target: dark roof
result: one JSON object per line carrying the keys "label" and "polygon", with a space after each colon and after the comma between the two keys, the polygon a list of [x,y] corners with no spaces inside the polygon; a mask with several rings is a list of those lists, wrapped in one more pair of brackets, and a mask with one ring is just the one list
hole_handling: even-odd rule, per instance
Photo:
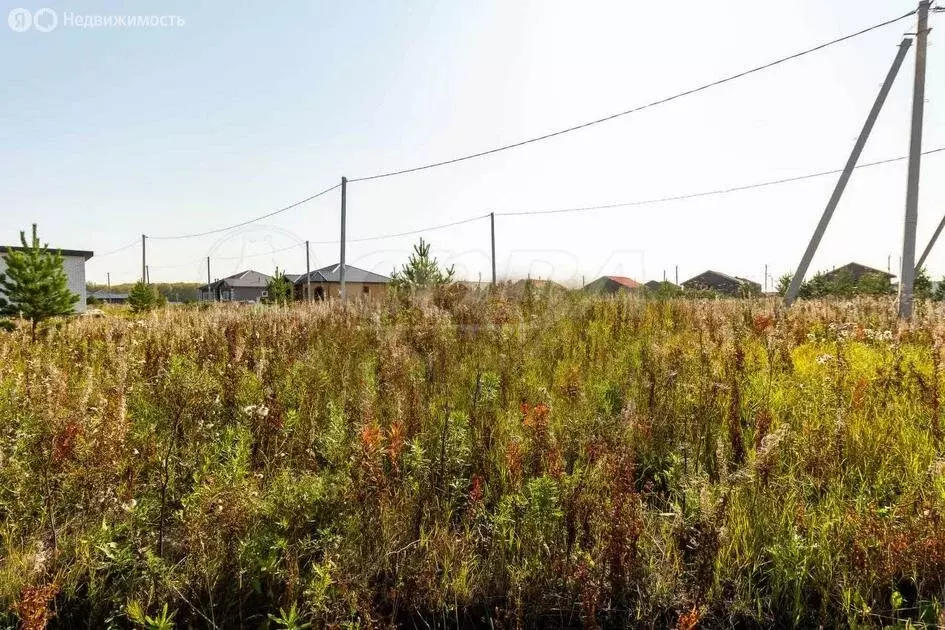
{"label": "dark roof", "polygon": [[125,300],[129,298],[129,293],[110,292],[106,290],[98,290],[89,294],[89,297],[93,297],[97,299],[108,300]]}
{"label": "dark roof", "polygon": [[[95,254],[91,251],[78,250],[62,249],[58,249],[50,247],[49,250],[54,252],[58,252],[65,257],[80,257],[87,261]],[[20,246],[4,246],[0,245],[0,254],[9,252],[10,251],[24,251],[24,248]]]}
{"label": "dark roof", "polygon": [[737,287],[749,286],[757,290],[761,290],[761,284],[748,279],[732,276],[712,270],[708,270],[700,274],[683,282],[683,286],[690,289],[703,288],[709,288],[715,290],[724,290],[735,291]]}
{"label": "dark roof", "polygon": [[897,276],[893,274],[854,262],[850,262],[829,272],[822,274],[828,278],[833,277],[845,272],[849,273],[854,280],[859,280],[863,275],[870,274],[874,274],[891,279]]}
{"label": "dark roof", "polygon": [[[265,274],[252,270],[247,270],[212,282],[209,286],[214,287],[222,285],[232,288],[260,288],[265,289],[272,278]],[[207,291],[209,285],[205,284],[198,287],[197,291]]]}
{"label": "dark roof", "polygon": [[304,276],[304,274],[284,274],[287,279],[290,283],[294,283],[300,278]]}
{"label": "dark roof", "polygon": [[[385,284],[390,282],[390,278],[346,264],[345,267],[345,282],[375,284]],[[309,275],[312,282],[340,283],[340,265],[336,264],[312,271]],[[308,278],[304,273],[295,282],[295,284],[301,284],[307,282]]]}

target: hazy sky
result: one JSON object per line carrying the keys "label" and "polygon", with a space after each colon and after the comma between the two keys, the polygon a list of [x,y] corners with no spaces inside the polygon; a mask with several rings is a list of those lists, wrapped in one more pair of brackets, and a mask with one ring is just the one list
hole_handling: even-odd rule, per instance
{"label": "hazy sky", "polygon": [[[916,6],[912,0],[818,0],[689,2],[506,0],[387,2],[241,2],[14,0],[2,8],[54,9],[60,22],[52,32],[16,32],[0,21],[0,91],[0,242],[11,242],[33,221],[52,246],[97,251],[87,268],[90,280],[130,281],[140,275],[140,247],[102,255],[147,235],[199,232],[244,220],[304,198],[339,181],[483,150],[614,113],[762,63],[904,13]],[[546,209],[625,202],[738,185],[842,167],[905,32],[914,30],[914,20],[905,20],[829,49],[696,95],[552,140],[453,166],[348,186],[348,236],[352,239],[409,230],[498,211]],[[499,276],[540,276],[575,283],[607,273],[648,280],[679,272],[681,281],[708,268],[761,280],[766,263],[774,277],[795,267],[837,178],[833,177],[679,202],[562,215],[496,218]],[[208,254],[216,278],[244,269],[305,271],[304,247],[272,253],[302,241],[336,241],[339,229],[339,191],[248,228],[198,239],[149,241],[150,280],[205,280]],[[812,271],[856,260],[898,273],[907,165],[899,163],[856,171],[814,262]],[[863,162],[907,153],[914,55],[911,51],[864,153]],[[489,277],[489,222],[484,220],[428,233],[437,255],[469,279]],[[941,45],[945,16],[933,13],[929,53],[924,149],[945,146],[945,45]],[[945,152],[924,159],[919,222],[919,251],[945,211]],[[404,261],[416,236],[348,244],[348,263],[385,273]],[[184,26],[78,29],[63,24],[67,11],[79,15],[178,15]],[[312,245],[312,268],[338,262],[337,244]],[[945,273],[944,242],[927,265],[936,277]]]}

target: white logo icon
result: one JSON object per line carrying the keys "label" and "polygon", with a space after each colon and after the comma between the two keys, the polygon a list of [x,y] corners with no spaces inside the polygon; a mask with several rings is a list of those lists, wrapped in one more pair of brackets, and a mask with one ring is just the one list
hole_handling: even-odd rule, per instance
{"label": "white logo icon", "polygon": [[8,23],[11,29],[16,32],[26,32],[31,28],[33,21],[33,17],[29,10],[22,8],[16,8],[11,10],[8,16]]}
{"label": "white logo icon", "polygon": [[58,24],[58,16],[56,12],[49,8],[42,8],[33,13],[33,25],[36,30],[43,33],[47,33],[55,29]]}

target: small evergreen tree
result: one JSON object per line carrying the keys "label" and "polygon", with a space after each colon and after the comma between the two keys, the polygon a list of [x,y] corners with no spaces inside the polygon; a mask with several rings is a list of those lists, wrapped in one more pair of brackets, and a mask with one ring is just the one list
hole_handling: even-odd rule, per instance
{"label": "small evergreen tree", "polygon": [[277,267],[273,276],[267,284],[267,297],[263,299],[263,303],[283,306],[291,302],[293,293],[293,286],[287,277],[284,271],[280,271]]}
{"label": "small evergreen tree", "polygon": [[37,326],[48,318],[71,314],[80,297],[69,290],[67,277],[63,267],[63,258],[59,252],[50,252],[47,244],[41,244],[37,232],[37,225],[32,225],[32,239],[28,243],[24,231],[20,233],[22,249],[9,251],[6,257],[7,271],[0,275],[0,292],[6,295],[0,298],[0,315],[8,317],[21,317],[31,322],[31,337],[35,342]]}
{"label": "small evergreen tree", "polygon": [[793,277],[792,274],[783,274],[779,279],[776,289],[777,293],[781,296],[785,296],[787,292]]}
{"label": "small evergreen tree", "polygon": [[419,244],[413,246],[414,251],[409,258],[407,264],[403,265],[400,271],[395,271],[392,275],[392,285],[397,289],[408,289],[429,288],[452,282],[454,274],[453,266],[441,271],[437,259],[430,257],[430,245],[421,238]]}
{"label": "small evergreen tree", "polygon": [[892,286],[889,277],[883,274],[870,272],[863,275],[857,284],[857,294],[877,296],[878,295],[886,295],[892,292]]}
{"label": "small evergreen tree", "polygon": [[162,304],[162,298],[154,287],[149,285],[142,281],[138,281],[134,286],[129,294],[128,301],[129,305],[134,313],[141,313],[149,311]]}
{"label": "small evergreen tree", "polygon": [[945,276],[936,284],[933,294],[932,299],[936,301],[941,301],[945,300]]}
{"label": "small evergreen tree", "polygon": [[925,267],[921,267],[915,274],[913,285],[914,297],[921,299],[927,299],[932,297],[932,282]]}

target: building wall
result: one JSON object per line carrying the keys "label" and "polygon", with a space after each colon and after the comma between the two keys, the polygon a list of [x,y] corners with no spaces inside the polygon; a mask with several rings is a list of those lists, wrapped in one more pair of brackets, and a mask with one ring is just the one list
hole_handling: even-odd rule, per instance
{"label": "building wall", "polygon": [[[75,306],[75,312],[81,313],[86,311],[87,305],[86,277],[85,272],[85,259],[81,257],[63,256],[63,264],[64,270],[68,279],[68,284],[70,291],[79,295],[79,301]],[[0,254],[0,273],[3,273],[7,268],[5,256]]]}
{"label": "building wall", "polygon": [[[349,300],[354,299],[379,299],[386,296],[389,288],[387,284],[383,283],[366,283],[346,282],[346,289]],[[317,296],[319,287],[321,289],[325,298],[340,298],[340,283],[324,283],[312,282],[312,290],[313,296]],[[304,282],[295,286],[295,293],[296,299],[304,299],[306,285]]]}

